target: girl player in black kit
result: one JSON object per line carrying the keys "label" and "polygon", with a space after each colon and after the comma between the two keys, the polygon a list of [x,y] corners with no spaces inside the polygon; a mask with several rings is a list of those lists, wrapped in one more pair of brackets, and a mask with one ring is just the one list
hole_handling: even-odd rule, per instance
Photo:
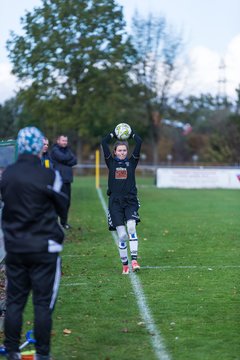
{"label": "girl player in black kit", "polygon": [[128,145],[127,141],[116,141],[114,145],[113,154],[111,154],[108,143],[117,136],[114,131],[102,139],[102,146],[106,163],[109,170],[108,181],[108,189],[107,193],[109,197],[108,220],[109,230],[112,231],[116,230],[118,235],[119,245],[119,253],[123,268],[122,274],[129,274],[129,270],[127,244],[127,239],[129,239],[129,245],[131,257],[132,271],[138,271],[140,267],[137,261],[138,249],[138,240],[136,230],[136,224],[140,221],[138,213],[139,203],[137,196],[137,191],[135,177],[135,172],[139,159],[142,140],[133,130],[130,137],[134,139],[136,144],[132,154],[128,159]]}

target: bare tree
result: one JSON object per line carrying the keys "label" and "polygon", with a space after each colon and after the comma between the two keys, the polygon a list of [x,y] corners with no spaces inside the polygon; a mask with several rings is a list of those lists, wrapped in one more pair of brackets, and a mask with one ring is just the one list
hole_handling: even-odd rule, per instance
{"label": "bare tree", "polygon": [[148,121],[150,137],[153,145],[153,162],[157,165],[159,158],[159,146],[161,123],[161,119],[167,109],[172,87],[178,78],[180,68],[178,62],[183,45],[180,35],[174,35],[168,28],[165,17],[155,17],[150,14],[147,19],[141,19],[137,12],[133,19],[133,23],[132,42],[138,55],[138,62],[135,68],[135,79],[137,83],[142,85],[143,90]]}

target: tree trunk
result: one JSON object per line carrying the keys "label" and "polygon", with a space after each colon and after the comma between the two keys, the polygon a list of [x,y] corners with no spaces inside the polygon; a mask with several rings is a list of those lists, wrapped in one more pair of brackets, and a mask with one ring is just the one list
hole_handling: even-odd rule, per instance
{"label": "tree trunk", "polygon": [[156,166],[158,165],[159,161],[158,143],[159,142],[153,141],[152,145],[153,157],[153,165]]}
{"label": "tree trunk", "polygon": [[148,106],[148,114],[150,126],[150,130],[151,134],[150,134],[152,141],[152,146],[153,164],[154,166],[158,165],[159,159],[159,151],[160,131],[160,116],[159,112],[151,110],[151,106]]}

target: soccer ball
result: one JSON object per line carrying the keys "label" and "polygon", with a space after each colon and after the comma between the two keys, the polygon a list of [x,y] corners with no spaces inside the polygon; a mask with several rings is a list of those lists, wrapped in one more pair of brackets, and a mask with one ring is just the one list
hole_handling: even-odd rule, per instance
{"label": "soccer ball", "polygon": [[131,127],[126,123],[119,123],[115,128],[115,133],[118,139],[121,140],[127,140],[130,136],[132,132]]}

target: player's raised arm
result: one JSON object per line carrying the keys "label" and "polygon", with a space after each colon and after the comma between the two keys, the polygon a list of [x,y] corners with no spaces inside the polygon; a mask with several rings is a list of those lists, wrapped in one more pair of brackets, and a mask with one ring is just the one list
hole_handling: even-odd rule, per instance
{"label": "player's raised arm", "polygon": [[136,144],[135,143],[135,147],[133,151],[132,155],[134,158],[135,159],[139,159],[140,155],[141,146],[142,144],[142,140],[140,136],[135,132],[132,130],[131,138],[133,138],[134,139]]}
{"label": "player's raised arm", "polygon": [[115,132],[113,131],[111,132],[103,138],[101,143],[102,145],[104,155],[105,159],[109,159],[111,157],[111,153],[109,147],[109,145],[108,145],[113,138],[116,138]]}

